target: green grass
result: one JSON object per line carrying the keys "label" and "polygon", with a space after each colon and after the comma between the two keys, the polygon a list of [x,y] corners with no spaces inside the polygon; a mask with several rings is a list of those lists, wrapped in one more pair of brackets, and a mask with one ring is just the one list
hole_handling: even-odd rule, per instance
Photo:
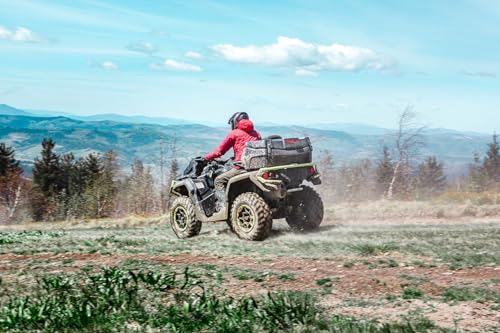
{"label": "green grass", "polygon": [[449,287],[442,292],[442,295],[445,301],[450,302],[472,301],[481,302],[492,302],[500,305],[500,291],[493,289],[482,288],[460,287]]}
{"label": "green grass", "polygon": [[393,243],[381,244],[363,243],[361,244],[355,244],[350,246],[350,247],[353,251],[358,253],[360,255],[365,256],[376,255],[386,253],[397,250],[398,248],[399,247],[395,244]]}
{"label": "green grass", "polygon": [[412,287],[407,287],[403,289],[402,296],[403,299],[413,299],[422,298],[424,294],[422,290]]}
{"label": "green grass", "polygon": [[60,237],[64,235],[64,232],[58,232],[50,231],[52,232],[40,231],[36,230],[34,231],[10,232],[0,232],[0,245],[15,244],[32,241],[36,239],[50,239]]}
{"label": "green grass", "polygon": [[[500,228],[498,224],[479,224],[472,228],[468,225],[398,226],[383,225],[379,226],[355,226],[330,228],[303,235],[287,232],[285,226],[280,223],[275,223],[276,229],[269,239],[258,244],[241,241],[226,229],[224,225],[213,225],[203,226],[201,235],[192,239],[180,241],[176,239],[167,225],[151,226],[139,229],[102,229],[70,230],[63,232],[0,232],[0,254],[9,254],[30,255],[44,252],[55,253],[147,254],[156,255],[188,252],[193,254],[231,256],[259,257],[286,256],[294,256],[310,258],[329,258],[337,256],[373,256],[395,251],[402,254],[422,256],[430,258],[427,265],[436,265],[445,264],[455,269],[488,265],[500,265]],[[217,230],[219,234],[214,234],[210,230]]]}
{"label": "green grass", "polygon": [[285,281],[292,281],[296,280],[296,278],[295,274],[291,273],[286,273],[282,274],[279,274],[278,277],[280,280]]}
{"label": "green grass", "polygon": [[272,293],[255,298],[250,297],[236,298],[219,296],[206,287],[198,275],[192,273],[187,269],[180,273],[172,271],[129,271],[114,267],[102,269],[92,273],[83,271],[79,274],[44,275],[37,280],[27,295],[12,296],[0,301],[0,330],[6,332],[25,332],[34,331],[61,332],[126,332],[131,322],[141,331],[157,330],[172,332],[290,332],[294,331],[307,332],[382,332],[425,332],[420,321],[407,321],[400,323],[378,323],[350,318],[338,315],[327,315],[319,305],[315,295],[307,292],[286,292]]}
{"label": "green grass", "polygon": [[[266,313],[269,305],[281,301],[306,306],[300,299],[315,303],[328,298],[337,280],[334,276],[314,276],[308,292],[296,294],[279,293],[251,298],[231,298],[230,288],[237,290],[239,285],[258,283],[260,290],[295,284],[285,283],[296,279],[299,284],[311,273],[301,267],[300,262],[287,264],[291,257],[329,260],[326,265],[335,265],[347,275],[362,267],[358,263],[381,272],[399,267],[412,266],[424,269],[443,265],[455,269],[500,265],[500,224],[448,225],[352,225],[321,228],[319,232],[305,235],[288,232],[282,222],[276,222],[276,229],[268,240],[258,243],[241,241],[223,225],[204,225],[200,236],[185,240],[177,240],[167,225],[160,225],[134,229],[80,229],[54,231],[0,232],[0,255],[24,255],[20,260],[12,261],[4,260],[5,265],[0,286],[0,331],[115,331],[125,332],[129,323],[138,323],[142,331],[199,331],[214,332],[235,331],[366,332],[423,332],[427,330],[440,331],[423,318],[410,318],[405,323],[377,324],[367,319],[353,319],[330,312],[314,304],[314,321],[286,319],[286,324],[271,323],[246,312]],[[429,282],[419,273],[401,275],[399,268],[395,277],[402,279],[402,293],[387,295],[388,300],[395,304],[403,299],[429,298],[450,302],[470,301],[498,303],[498,291],[487,289],[487,283],[498,284],[498,279],[485,281],[485,288],[455,287],[448,289],[441,295],[423,293],[420,284]],[[32,314],[41,312],[43,301],[52,309],[71,312],[79,326],[69,326],[63,330],[64,314],[47,314],[42,321],[33,321]],[[176,255],[187,253],[192,257],[212,257],[215,263],[199,260],[189,267],[189,280],[194,284],[182,288],[186,263],[170,264]],[[103,262],[119,266],[121,277],[110,285],[111,294],[104,293],[103,271],[98,271]],[[60,271],[56,274],[65,279],[57,291],[45,289],[44,271]],[[87,319],[74,304],[84,303],[89,300],[93,317]],[[21,313],[16,325],[7,327],[6,317]],[[99,254],[94,262],[68,256],[79,255]],[[377,278],[378,271],[373,271],[372,281],[383,287],[386,280]],[[143,272],[143,280],[133,281],[131,273]],[[127,289],[132,293],[135,300],[123,302]],[[238,264],[225,265],[224,260],[228,256],[237,260]],[[59,272],[66,269],[70,271],[82,270],[72,275]],[[107,316],[108,323],[96,313],[97,309]],[[175,274],[175,283],[167,284],[171,274]],[[65,306],[56,307],[54,299],[58,299]],[[103,310],[105,306],[111,306],[112,314]],[[101,276],[98,282],[93,283],[92,276]],[[176,324],[168,326],[168,317]],[[279,316],[286,317],[288,309]]]}

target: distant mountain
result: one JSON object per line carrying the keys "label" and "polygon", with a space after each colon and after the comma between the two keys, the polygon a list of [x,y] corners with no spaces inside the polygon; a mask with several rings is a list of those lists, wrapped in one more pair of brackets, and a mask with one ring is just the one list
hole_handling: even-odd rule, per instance
{"label": "distant mountain", "polygon": [[115,114],[99,114],[101,115],[86,116],[82,116],[74,118],[87,121],[112,121],[129,123],[140,124],[155,124],[168,126],[175,125],[181,125],[192,124],[192,122],[176,118],[158,117],[134,116],[127,116]]}
{"label": "distant mountain", "polygon": [[32,116],[33,114],[10,106],[5,104],[0,104],[0,115],[4,115],[25,116]]}
{"label": "distant mountain", "polygon": [[0,115],[0,142],[5,142],[15,147],[18,158],[22,159],[24,164],[29,164],[39,153],[41,140],[48,137],[52,138],[57,142],[56,152],[61,153],[73,152],[77,157],[86,155],[90,152],[103,152],[113,149],[119,153],[123,167],[132,163],[134,158],[138,158],[149,164],[158,164],[161,146],[168,148],[176,139],[178,151],[182,152],[181,159],[186,159],[195,154],[199,154],[218,144],[220,134],[215,129],[196,124],[186,125],[165,126],[146,124],[137,124],[107,121],[90,122],[62,117],[39,117]]}
{"label": "distant mountain", "polygon": [[331,130],[347,132],[352,134],[373,135],[383,135],[391,132],[392,130],[388,129],[360,123],[318,123],[316,124],[311,124],[306,126],[309,127],[321,129],[326,130]]}
{"label": "distant mountain", "polygon": [[141,124],[155,124],[168,126],[173,125],[179,125],[192,124],[193,122],[188,121],[181,119],[166,117],[151,117],[138,115],[130,116],[123,115],[111,113],[105,114],[101,114],[86,116],[76,115],[64,112],[51,111],[39,110],[27,110],[30,112],[25,115],[30,115],[48,117],[60,116],[67,117],[73,119],[85,121],[111,121],[128,123]]}
{"label": "distant mountain", "polygon": [[[182,164],[186,164],[189,158],[203,154],[217,147],[228,132],[228,128],[216,128],[195,124],[186,124],[166,126],[150,124],[141,124],[112,121],[86,121],[59,116],[58,117],[14,115],[0,115],[0,142],[5,142],[15,148],[17,157],[22,160],[23,165],[27,170],[40,152],[40,142],[47,137],[53,138],[57,143],[56,152],[61,153],[71,152],[77,157],[86,155],[91,152],[103,153],[112,149],[119,153],[121,166],[127,169],[136,157],[151,165],[159,165],[160,151],[162,145],[166,150],[166,157],[170,156],[169,150],[173,141],[177,142],[178,157]],[[294,126],[259,126],[259,131],[265,136],[277,134],[286,137],[296,137],[309,136],[313,144],[315,158],[319,157],[323,151],[329,150],[333,155],[337,166],[347,161],[366,158],[376,160],[380,158],[383,145],[393,146],[391,136],[376,134],[365,135],[349,133],[342,131]],[[447,169],[451,173],[458,173],[471,163],[474,152],[484,153],[487,143],[492,139],[489,135],[465,133],[442,130],[428,130],[425,137],[426,146],[422,151],[421,157],[433,155],[444,161]],[[15,109],[9,113],[19,113]]]}
{"label": "distant mountain", "polygon": [[[119,153],[123,167],[128,167],[136,157],[151,165],[158,165],[161,145],[168,150],[173,141],[177,142],[178,157],[184,164],[190,158],[207,152],[215,148],[227,134],[228,127],[213,127],[185,122],[177,119],[136,116],[125,116],[113,114],[90,116],[65,116],[53,114],[49,111],[22,110],[0,103],[0,142],[6,142],[16,149],[17,157],[23,160],[23,165],[28,168],[40,151],[40,143],[43,138],[50,137],[56,141],[58,153],[72,152],[77,156],[83,156],[91,152],[103,152],[113,149]],[[309,136],[312,141],[316,158],[326,149],[333,154],[337,166],[347,161],[366,158],[376,160],[380,158],[383,144],[393,148],[393,139],[390,135],[391,130],[362,124],[317,124],[315,128],[303,126],[276,125],[270,123],[258,125],[258,130],[265,136],[277,134],[286,137],[298,137]],[[491,135],[445,129],[425,129],[425,146],[420,153],[422,157],[434,155],[444,162],[448,172],[458,173],[471,163],[474,153],[483,153],[491,139]]]}

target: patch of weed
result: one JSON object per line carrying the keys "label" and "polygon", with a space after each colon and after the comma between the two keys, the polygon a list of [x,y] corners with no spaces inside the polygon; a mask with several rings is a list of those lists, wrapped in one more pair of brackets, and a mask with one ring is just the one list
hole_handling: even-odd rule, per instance
{"label": "patch of weed", "polygon": [[296,280],[296,278],[295,274],[291,273],[286,273],[278,275],[278,279],[279,279],[283,281],[291,281]]}
{"label": "patch of weed", "polygon": [[347,261],[343,263],[343,267],[347,268],[351,268],[355,265],[355,261]]}
{"label": "patch of weed", "polygon": [[399,248],[396,244],[392,243],[377,244],[367,243],[362,243],[364,244],[359,244],[351,245],[350,248],[355,251],[359,254],[363,256],[368,256],[381,254],[390,252],[398,249]]}
{"label": "patch of weed", "polygon": [[493,289],[481,288],[459,287],[449,287],[442,292],[442,295],[445,301],[451,302],[452,301],[468,301],[485,302],[489,301],[495,303],[500,304],[500,291]]}
{"label": "patch of weed", "polygon": [[412,287],[407,287],[403,289],[402,296],[403,299],[415,299],[420,298],[422,297],[424,293],[419,289]]}
{"label": "patch of weed", "polygon": [[[405,333],[416,332],[412,327],[422,327],[421,323],[393,324],[387,323],[383,324],[341,316],[328,317],[318,305],[318,301],[314,295],[301,292],[288,292],[272,293],[258,298],[246,297],[239,299],[218,297],[203,287],[202,282],[186,269],[182,275],[169,271],[127,271],[117,268],[105,268],[98,272],[73,275],[47,275],[37,280],[37,284],[29,297],[13,297],[0,304],[0,330],[21,332],[25,331],[108,332],[130,331],[130,323],[134,323],[134,331],[213,332],[316,332],[320,331],[339,332],[367,332],[374,333],[401,332]],[[154,312],[150,305],[154,303]]]}

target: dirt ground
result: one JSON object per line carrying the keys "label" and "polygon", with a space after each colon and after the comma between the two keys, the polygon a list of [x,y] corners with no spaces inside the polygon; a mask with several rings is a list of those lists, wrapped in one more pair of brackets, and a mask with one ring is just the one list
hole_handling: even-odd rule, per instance
{"label": "dirt ground", "polygon": [[[278,222],[274,236],[262,243],[250,243],[239,240],[222,226],[204,226],[204,230],[197,240],[176,240],[167,226],[160,223],[139,228],[121,229],[75,228],[54,236],[27,236],[19,242],[0,246],[0,275],[5,283],[21,284],[42,273],[77,272],[86,267],[121,266],[131,262],[150,267],[165,266],[182,269],[186,266],[220,272],[225,278],[213,287],[233,297],[265,293],[278,290],[312,290],[321,294],[321,303],[328,312],[381,321],[394,321],[409,317],[424,317],[440,327],[459,327],[461,331],[500,332],[500,268],[498,264],[499,250],[500,218],[440,219],[393,219],[372,221],[330,221],[318,233],[307,235],[295,235]],[[473,294],[447,299],[444,295],[452,287],[468,291],[480,290],[480,294]],[[321,249],[321,255],[304,254]]]}

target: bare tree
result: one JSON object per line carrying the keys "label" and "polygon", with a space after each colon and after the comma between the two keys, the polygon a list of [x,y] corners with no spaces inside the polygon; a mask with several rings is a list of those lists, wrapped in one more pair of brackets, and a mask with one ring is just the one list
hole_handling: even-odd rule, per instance
{"label": "bare tree", "polygon": [[21,172],[15,172],[0,177],[0,224],[5,217],[6,222],[12,222],[20,206],[24,205],[27,201],[27,195],[29,191],[29,182],[23,178]]}
{"label": "bare tree", "polygon": [[172,181],[176,179],[179,175],[178,151],[177,141],[177,138],[178,137],[174,136],[171,143],[170,148],[170,158],[168,174],[167,183],[165,189],[166,194],[165,197],[165,201],[161,203],[166,205],[165,210],[169,208],[170,204],[171,196],[169,191]]}
{"label": "bare tree", "polygon": [[408,106],[399,116],[398,125],[398,129],[396,133],[394,133],[395,147],[397,160],[396,160],[393,174],[387,190],[387,199],[393,199],[395,184],[399,178],[405,185],[408,185],[408,178],[410,170],[410,161],[418,155],[420,150],[424,145],[423,131],[425,130],[425,126],[419,125],[416,120],[417,116],[412,107]]}
{"label": "bare tree", "polygon": [[165,155],[164,140],[163,133],[160,138],[160,202],[161,210],[163,214],[166,212],[166,189],[165,182]]}

